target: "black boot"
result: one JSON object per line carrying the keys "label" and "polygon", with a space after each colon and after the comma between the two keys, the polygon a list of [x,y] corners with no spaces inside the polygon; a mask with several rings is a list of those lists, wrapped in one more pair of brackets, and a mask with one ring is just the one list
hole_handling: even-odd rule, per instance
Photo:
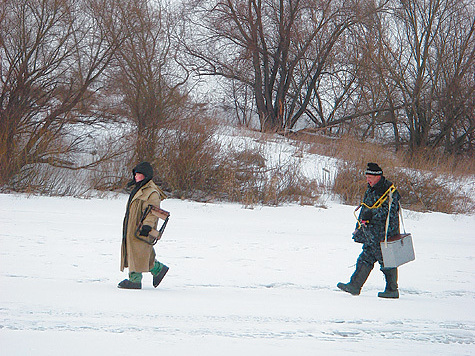
{"label": "black boot", "polygon": [[365,263],[358,262],[355,271],[351,277],[349,283],[338,283],[337,286],[340,289],[353,295],[359,295],[361,291],[362,286],[366,281],[370,273],[374,266]]}
{"label": "black boot", "polygon": [[161,269],[158,274],[153,276],[153,286],[156,288],[160,283],[169,269],[166,265],[163,265]]}
{"label": "black boot", "polygon": [[141,283],[137,283],[133,282],[128,279],[125,279],[118,284],[118,288],[125,289],[141,289]]}
{"label": "black boot", "polygon": [[397,268],[392,268],[388,269],[381,269],[385,276],[386,282],[386,286],[384,292],[380,292],[378,293],[378,297],[385,298],[390,298],[395,299],[399,298],[398,286],[397,282],[398,276],[397,272]]}

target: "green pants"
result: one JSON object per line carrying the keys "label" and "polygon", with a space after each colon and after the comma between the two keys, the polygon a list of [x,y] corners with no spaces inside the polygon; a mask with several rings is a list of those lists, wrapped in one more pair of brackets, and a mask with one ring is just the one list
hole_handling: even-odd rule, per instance
{"label": "green pants", "polygon": [[[129,280],[132,282],[137,283],[141,283],[142,279],[143,276],[141,272],[129,272]],[[156,260],[154,263],[154,265],[150,271],[154,276],[158,275],[158,274],[162,269],[164,265],[158,261]]]}

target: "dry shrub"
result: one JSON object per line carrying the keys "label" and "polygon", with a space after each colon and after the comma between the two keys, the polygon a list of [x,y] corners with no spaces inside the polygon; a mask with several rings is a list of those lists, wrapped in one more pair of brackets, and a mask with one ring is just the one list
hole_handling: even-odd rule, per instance
{"label": "dry shrub", "polygon": [[[465,194],[459,183],[452,182],[450,187],[446,180],[441,179],[432,173],[423,173],[416,171],[387,166],[385,176],[394,183],[401,195],[401,203],[404,208],[416,211],[435,211],[447,213],[465,213],[474,211],[473,201]],[[365,182],[364,173],[365,165],[359,165],[344,163],[339,169],[334,181],[333,191],[340,196],[344,203],[353,205],[357,205],[361,202],[367,186]]]}
{"label": "dry shrub", "polygon": [[339,168],[335,176],[333,187],[333,192],[339,196],[345,204],[358,205],[362,201],[363,197],[366,187],[364,177],[361,168],[353,164],[343,163]]}
{"label": "dry shrub", "polygon": [[4,191],[12,191],[30,194],[36,194],[50,196],[72,196],[83,197],[87,196],[91,193],[87,183],[87,173],[83,171],[72,171],[68,169],[55,167],[48,164],[31,164],[23,167],[18,174],[11,178],[10,185],[2,187]]}
{"label": "dry shrub", "polygon": [[217,138],[217,126],[212,122],[200,120],[201,122],[183,124],[168,131],[167,137],[164,141],[163,148],[154,164],[157,168],[157,176],[155,180],[174,197],[185,198],[201,201],[210,201],[217,200],[239,202],[246,207],[251,207],[257,204],[277,205],[287,202],[299,202],[303,204],[313,204],[317,196],[317,184],[310,182],[301,174],[299,165],[290,164],[274,167],[268,167],[262,145],[257,147],[236,149],[231,146],[227,147]]}
{"label": "dry shrub", "polygon": [[419,149],[418,151],[410,153],[408,151],[399,153],[404,166],[422,171],[427,171],[437,175],[448,175],[456,178],[460,178],[475,175],[475,160],[471,156],[453,155],[444,154],[428,148],[426,149]]}
{"label": "dry shrub", "polygon": [[319,188],[317,183],[306,178],[300,171],[300,167],[297,165],[287,165],[285,166],[280,166],[271,171],[267,178],[264,182],[261,201],[265,204],[278,206],[283,203],[298,202],[302,205],[314,205],[318,199],[319,194],[318,193]]}
{"label": "dry shrub", "polygon": [[429,171],[438,175],[444,174],[459,177],[475,176],[475,161],[472,156],[468,155],[464,156],[460,155],[449,155],[430,148],[421,148],[414,152],[402,149],[395,153],[393,145],[385,145],[374,142],[364,142],[352,136],[346,135],[342,137],[331,137],[320,134],[311,134],[301,134],[295,137],[309,144],[310,144],[309,153],[318,154],[338,158],[346,162],[352,162],[358,165],[362,163],[375,162],[385,167],[404,167],[424,171]]}
{"label": "dry shrub", "polygon": [[169,130],[163,136],[163,144],[160,145],[161,149],[154,164],[157,168],[157,175],[162,186],[167,190],[172,192],[173,196],[184,198],[192,198],[201,200],[215,191],[223,172],[220,172],[220,158],[221,146],[214,136],[216,129],[213,122],[200,123],[194,121],[182,122],[177,126]]}
{"label": "dry shrub", "polygon": [[475,161],[471,156],[449,155],[429,149],[421,149],[416,152],[401,151],[395,152],[391,146],[383,145],[373,142],[362,142],[351,136],[336,138],[316,134],[310,135],[306,134],[304,141],[311,144],[309,152],[338,158],[343,162],[339,168],[333,183],[333,192],[340,196],[344,203],[355,205],[360,203],[366,188],[365,178],[363,173],[367,162],[376,162],[383,168],[388,179],[394,182],[402,196],[402,205],[407,208],[418,211],[436,211],[450,213],[473,213],[475,209],[475,204],[464,187],[475,175]]}
{"label": "dry shrub", "polygon": [[301,172],[299,164],[291,164],[279,165],[275,167],[269,167],[261,145],[260,149],[256,149],[252,150],[247,148],[241,151],[231,151],[227,153],[228,159],[225,165],[228,179],[226,183],[222,185],[223,197],[227,200],[240,202],[246,207],[252,207],[259,204],[278,206],[284,203],[295,202],[302,204],[310,205],[314,204],[318,198],[318,185],[314,182],[308,180]]}
{"label": "dry shrub", "polygon": [[[354,137],[346,135],[340,138],[331,138],[331,139],[319,136],[316,137],[317,142],[313,143],[310,149],[311,153],[326,155],[332,157],[337,158],[345,162],[350,162],[358,167],[362,166],[364,168],[368,162],[376,162],[383,167],[389,167],[402,165],[402,159],[392,151],[385,147],[376,143],[363,142]],[[332,154],[321,153],[323,152],[329,152]]]}
{"label": "dry shrub", "polygon": [[[129,161],[127,144],[130,140],[115,133],[109,135],[108,131],[92,135],[90,131],[85,131],[79,140],[71,143],[66,136],[54,143],[54,147],[60,148],[65,152],[43,163],[32,163],[25,165],[13,176],[8,184],[0,187],[0,191],[12,191],[33,194],[56,196],[73,196],[85,198],[104,195],[113,190],[118,190],[125,186],[126,179],[131,180],[130,171],[124,163]],[[73,147],[74,143],[74,151],[68,152],[64,147]]]}
{"label": "dry shrub", "polygon": [[446,213],[464,213],[473,211],[473,203],[460,187],[460,183],[453,182],[451,187],[447,181],[436,177],[438,176],[431,172],[421,173],[420,171],[416,173],[405,170],[398,170],[391,174],[391,179],[396,185],[402,197],[402,205],[416,211],[434,211]]}
{"label": "dry shrub", "polygon": [[130,158],[125,153],[121,159],[117,159],[104,161],[97,167],[91,170],[90,171],[90,182],[91,188],[99,192],[116,191],[121,191],[132,178],[132,170],[123,162],[129,162]]}
{"label": "dry shrub", "polygon": [[236,201],[241,202],[245,207],[250,207],[256,204],[260,201],[260,192],[262,189],[262,183],[265,179],[266,165],[266,161],[261,151],[257,150],[252,150],[248,148],[239,151],[228,148],[229,152],[226,164],[227,179],[223,185],[223,191],[225,198],[231,201]]}

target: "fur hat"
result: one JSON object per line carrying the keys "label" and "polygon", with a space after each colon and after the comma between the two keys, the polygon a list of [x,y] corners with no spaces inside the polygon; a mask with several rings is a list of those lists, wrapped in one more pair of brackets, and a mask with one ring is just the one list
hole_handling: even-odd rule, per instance
{"label": "fur hat", "polygon": [[368,163],[365,172],[366,175],[374,175],[378,176],[379,175],[383,175],[383,171],[379,166],[378,164],[374,163]]}

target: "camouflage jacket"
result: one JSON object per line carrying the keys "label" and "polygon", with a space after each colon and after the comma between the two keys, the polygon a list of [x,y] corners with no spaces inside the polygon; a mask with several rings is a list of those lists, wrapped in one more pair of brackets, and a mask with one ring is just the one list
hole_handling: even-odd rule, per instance
{"label": "camouflage jacket", "polygon": [[[368,222],[366,226],[357,224],[353,237],[356,242],[367,244],[377,244],[385,239],[386,221],[388,215],[389,203],[389,195],[380,207],[371,208],[387,190],[391,187],[392,183],[383,176],[379,182],[372,187],[369,184],[364,196],[363,201],[358,219],[360,222],[364,220]],[[400,194],[396,189],[392,196],[392,203],[390,211],[387,236],[390,237],[399,234],[399,206]]]}

